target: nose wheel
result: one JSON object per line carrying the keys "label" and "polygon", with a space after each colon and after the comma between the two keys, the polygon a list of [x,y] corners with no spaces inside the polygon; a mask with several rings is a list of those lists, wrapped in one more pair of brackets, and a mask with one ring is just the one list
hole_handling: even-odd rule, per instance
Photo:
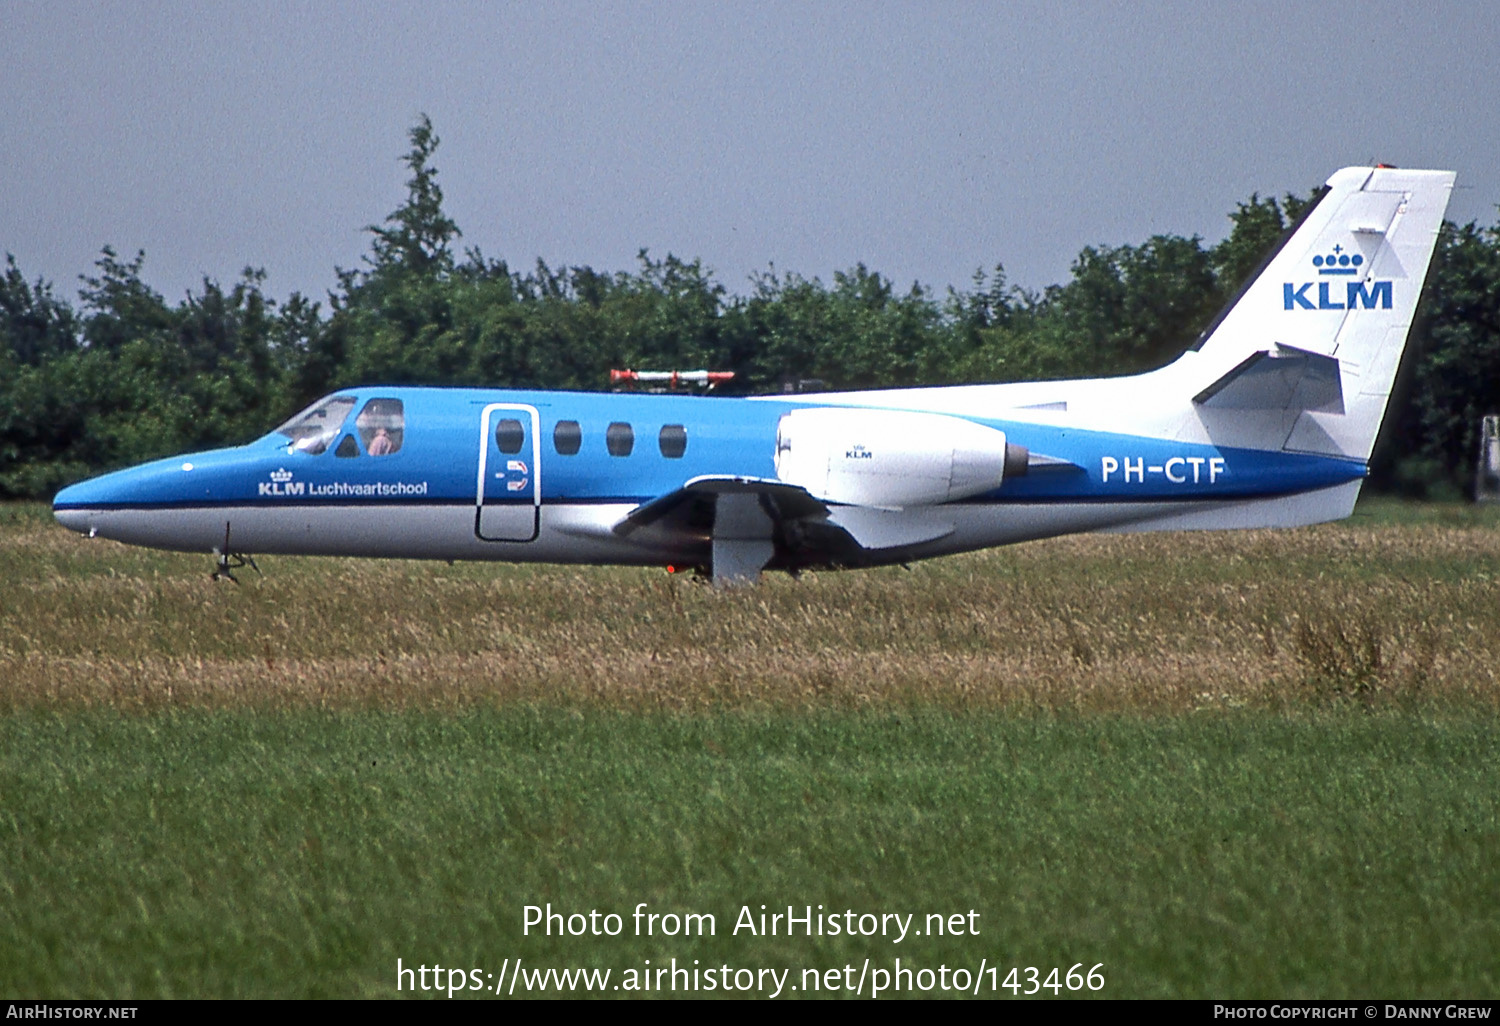
{"label": "nose wheel", "polygon": [[226,579],[234,583],[240,583],[231,571],[247,566],[263,576],[252,555],[233,552],[230,548],[230,525],[227,521],[223,547],[214,549],[213,553],[217,560],[216,568],[211,575],[211,580]]}

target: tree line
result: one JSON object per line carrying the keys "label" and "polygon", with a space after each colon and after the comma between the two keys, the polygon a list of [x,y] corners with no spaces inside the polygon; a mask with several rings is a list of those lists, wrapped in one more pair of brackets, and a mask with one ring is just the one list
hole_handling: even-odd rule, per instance
{"label": "tree line", "polygon": [[[71,303],[44,280],[29,281],[10,255],[0,278],[0,498],[44,498],[69,481],[150,458],[250,440],[324,393],[364,382],[601,390],[612,367],[732,369],[737,392],[777,391],[814,378],[832,389],[1099,376],[1151,370],[1181,354],[1309,203],[1309,197],[1251,198],[1237,205],[1228,238],[1208,247],[1199,238],[1157,234],[1139,245],[1089,246],[1077,256],[1068,282],[1037,291],[1010,285],[1001,266],[977,273],[966,289],[899,288],[863,263],[826,282],[772,269],[752,277],[748,294],[732,294],[699,262],[641,252],[634,270],[607,272],[583,266],[513,268],[472,248],[455,252],[461,229],[445,214],[433,159],[439,140],[425,116],[409,132],[407,199],[380,224],[369,226],[369,250],[360,269],[339,269],[325,303],[296,293],[281,302],[264,292],[265,272],[249,268],[229,287],[209,278],[174,306],[142,281],[143,252],[127,259],[107,246]],[[1500,227],[1444,224],[1374,472],[1377,486],[1413,494],[1454,494],[1472,478],[1480,415],[1500,411]]]}

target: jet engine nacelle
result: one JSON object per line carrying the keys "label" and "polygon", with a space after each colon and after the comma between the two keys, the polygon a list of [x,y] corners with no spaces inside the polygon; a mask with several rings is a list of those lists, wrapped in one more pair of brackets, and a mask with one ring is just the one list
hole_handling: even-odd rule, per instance
{"label": "jet engine nacelle", "polygon": [[956,417],[918,412],[833,408],[814,408],[789,411],[779,421],[775,462],[779,480],[804,488],[819,499],[836,503],[889,508],[934,505],[987,492],[999,487],[1006,477],[1026,474],[1029,456],[1027,449],[1007,443],[1005,432]]}

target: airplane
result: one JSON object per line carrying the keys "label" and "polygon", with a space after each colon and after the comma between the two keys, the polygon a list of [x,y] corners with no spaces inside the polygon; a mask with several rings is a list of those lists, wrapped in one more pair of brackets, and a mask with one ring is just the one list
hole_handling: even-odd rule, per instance
{"label": "airplane", "polygon": [[754,581],[762,571],[888,565],[1069,533],[1285,527],[1342,519],[1352,512],[1383,417],[1455,178],[1454,173],[1381,166],[1340,169],[1194,347],[1157,371],[1113,378],[741,397],[376,386],[339,389],[250,444],[159,460],[71,485],[54,497],[55,518],[74,531],[144,546],[214,554],[219,578],[263,554],[282,554],[641,565],[694,570],[726,585]]}

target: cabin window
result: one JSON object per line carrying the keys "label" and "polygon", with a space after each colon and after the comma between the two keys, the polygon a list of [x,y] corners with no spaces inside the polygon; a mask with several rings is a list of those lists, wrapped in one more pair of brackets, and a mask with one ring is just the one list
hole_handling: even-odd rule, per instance
{"label": "cabin window", "polygon": [[661,454],[665,457],[674,459],[684,457],[687,445],[687,434],[684,426],[679,424],[669,424],[662,427],[659,436],[659,445]]}
{"label": "cabin window", "polygon": [[335,437],[356,400],[348,396],[335,396],[315,403],[280,426],[276,431],[290,438],[289,452],[302,452],[314,455],[324,452]]}
{"label": "cabin window", "polygon": [[633,449],[633,429],[630,424],[622,422],[613,422],[608,427],[606,433],[606,443],[608,451],[611,456],[622,457],[630,455]]}
{"label": "cabin window", "polygon": [[512,418],[504,418],[499,421],[496,428],[496,441],[499,451],[504,454],[516,454],[521,452],[525,439],[524,430],[520,420]]}
{"label": "cabin window", "polygon": [[366,452],[372,456],[390,455],[400,451],[404,443],[404,407],[401,400],[392,398],[375,398],[367,402],[356,419],[355,424]]}
{"label": "cabin window", "polygon": [[335,456],[339,458],[354,458],[360,456],[360,450],[352,434],[345,434],[335,452]]}
{"label": "cabin window", "polygon": [[554,448],[559,455],[573,455],[578,453],[581,446],[582,436],[579,422],[568,420],[557,422],[554,431]]}

